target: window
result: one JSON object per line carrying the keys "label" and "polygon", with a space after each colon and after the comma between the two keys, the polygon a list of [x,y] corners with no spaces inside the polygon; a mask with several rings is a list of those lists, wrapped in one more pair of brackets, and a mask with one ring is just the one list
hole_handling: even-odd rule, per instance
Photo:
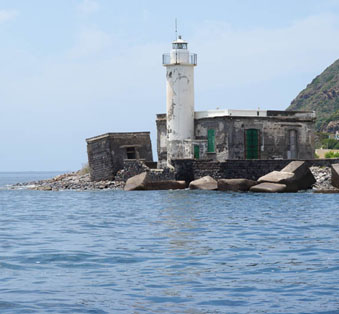
{"label": "window", "polygon": [[173,43],[172,47],[174,48],[172,49],[187,49],[187,43]]}
{"label": "window", "polygon": [[210,153],[214,153],[215,151],[215,130],[213,129],[209,129],[208,132],[208,147],[207,152]]}
{"label": "window", "polygon": [[127,159],[136,159],[136,148],[134,147],[127,147],[126,150],[127,155]]}

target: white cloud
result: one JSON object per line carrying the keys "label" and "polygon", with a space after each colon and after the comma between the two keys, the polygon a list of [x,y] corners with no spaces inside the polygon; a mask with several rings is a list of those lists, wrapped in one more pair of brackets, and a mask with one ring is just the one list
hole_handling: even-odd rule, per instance
{"label": "white cloud", "polygon": [[95,12],[99,9],[99,4],[94,0],[83,0],[81,4],[78,5],[78,9],[82,14],[87,15],[91,14]]}
{"label": "white cloud", "polygon": [[3,23],[13,19],[18,15],[18,12],[15,10],[0,10],[0,23]]}

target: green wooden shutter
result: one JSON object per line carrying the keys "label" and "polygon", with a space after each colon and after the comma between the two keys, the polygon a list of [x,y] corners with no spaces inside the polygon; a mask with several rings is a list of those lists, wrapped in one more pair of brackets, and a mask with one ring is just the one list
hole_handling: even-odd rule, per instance
{"label": "green wooden shutter", "polygon": [[213,129],[209,129],[208,132],[208,152],[210,153],[214,153],[215,151],[215,130]]}
{"label": "green wooden shutter", "polygon": [[246,148],[246,159],[259,159],[259,145],[258,130],[256,129],[247,129],[246,132],[246,144],[245,142]]}
{"label": "green wooden shutter", "polygon": [[200,155],[200,149],[199,145],[194,145],[194,157],[195,159],[199,159]]}

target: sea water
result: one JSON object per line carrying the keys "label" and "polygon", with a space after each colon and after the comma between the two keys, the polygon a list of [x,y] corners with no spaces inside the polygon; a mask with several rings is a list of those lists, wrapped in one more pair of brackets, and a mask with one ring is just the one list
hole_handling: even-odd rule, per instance
{"label": "sea water", "polygon": [[[133,192],[115,191],[70,191],[50,192],[23,190],[8,190],[3,187],[0,191],[0,313],[323,313],[339,313],[339,194],[314,194],[310,193],[272,194],[232,193],[205,191],[137,191]],[[0,185],[51,177],[55,173],[0,173]]]}

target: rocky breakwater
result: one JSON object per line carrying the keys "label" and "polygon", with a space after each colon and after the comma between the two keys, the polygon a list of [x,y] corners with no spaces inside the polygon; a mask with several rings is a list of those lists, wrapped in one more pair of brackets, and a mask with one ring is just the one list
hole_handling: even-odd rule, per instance
{"label": "rocky breakwater", "polygon": [[50,179],[29,182],[23,183],[19,183],[11,186],[10,188],[15,189],[25,189],[45,191],[73,190],[103,190],[107,189],[112,190],[118,190],[123,189],[125,183],[122,181],[99,181],[95,182],[90,180],[90,175],[87,173],[84,174],[80,171],[59,175]]}
{"label": "rocky breakwater", "polygon": [[329,167],[317,167],[314,166],[310,167],[310,171],[311,171],[316,180],[316,182],[313,186],[313,190],[317,191],[324,190],[333,190],[337,189],[331,184],[331,168]]}
{"label": "rocky breakwater", "polygon": [[296,192],[300,190],[304,190],[312,188],[313,184],[317,182],[307,165],[304,161],[293,161],[280,171],[274,171],[267,174],[259,178],[258,181],[259,184],[254,186],[250,188],[250,191],[255,192]]}
{"label": "rocky breakwater", "polygon": [[[222,179],[216,180],[208,176],[191,181],[189,185],[189,189],[229,191],[244,192],[251,190],[253,192],[295,192],[299,190],[311,189],[315,192],[320,193],[339,193],[339,164],[335,164],[330,167],[317,167],[313,166],[308,168],[304,162],[294,161],[280,171],[271,172],[255,181],[244,179]],[[126,183],[122,180],[112,181],[108,180],[104,181],[91,181],[89,173],[84,173],[81,169],[80,171],[63,174],[50,179],[20,183],[13,185],[7,188],[14,189],[25,189],[45,191],[74,190],[80,191],[87,190],[150,190],[184,189],[188,187],[188,182],[174,180],[174,174],[163,173],[162,171],[147,171],[130,178]]]}
{"label": "rocky breakwater", "polygon": [[[246,191],[271,193],[294,192],[311,189],[315,192],[322,193],[339,193],[339,164],[328,167],[319,167],[313,166],[310,169],[304,161],[293,161],[280,171],[273,171],[258,179],[258,181],[254,181],[246,179],[220,179],[216,181],[212,178],[208,176],[192,181],[189,185],[189,189],[204,189],[224,191],[246,192]],[[215,184],[217,184],[217,188],[215,188]]]}
{"label": "rocky breakwater", "polygon": [[339,164],[332,164],[331,167],[312,167],[310,168],[313,174],[317,181],[313,186],[313,188],[314,192],[319,193],[339,193]]}

